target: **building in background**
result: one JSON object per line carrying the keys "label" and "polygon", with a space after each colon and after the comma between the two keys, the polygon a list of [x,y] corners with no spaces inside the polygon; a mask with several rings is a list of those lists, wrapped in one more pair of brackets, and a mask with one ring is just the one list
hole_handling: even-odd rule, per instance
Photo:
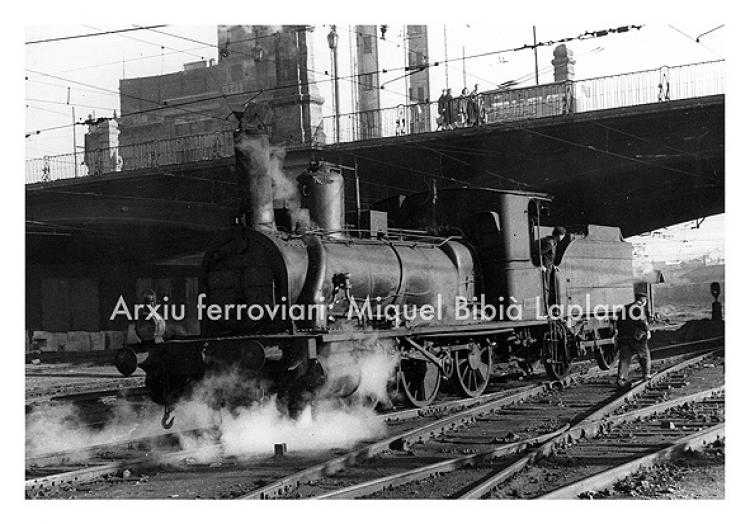
{"label": "building in background", "polygon": [[[231,132],[235,126],[233,112],[249,101],[266,103],[275,110],[275,127],[271,132],[276,142],[298,145],[311,144],[320,137],[323,100],[310,76],[314,69],[312,48],[310,44],[311,26],[262,26],[224,25],[217,28],[219,60],[187,62],[181,72],[120,80],[120,99],[121,115],[117,122],[122,160],[130,169],[135,161],[142,167],[166,162],[158,156],[181,156],[180,161],[197,161],[221,148],[231,148]],[[138,146],[156,141],[184,138],[161,151],[150,149],[146,155]]]}

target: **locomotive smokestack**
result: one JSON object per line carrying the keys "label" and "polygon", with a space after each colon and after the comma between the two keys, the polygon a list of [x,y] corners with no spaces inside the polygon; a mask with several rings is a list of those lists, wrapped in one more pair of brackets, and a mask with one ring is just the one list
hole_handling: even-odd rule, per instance
{"label": "locomotive smokestack", "polygon": [[263,104],[249,103],[241,114],[234,113],[240,123],[234,133],[235,161],[239,187],[242,193],[240,213],[244,215],[247,226],[261,230],[275,230],[273,199],[273,180],[271,174],[271,153],[268,128],[273,114],[269,107]]}

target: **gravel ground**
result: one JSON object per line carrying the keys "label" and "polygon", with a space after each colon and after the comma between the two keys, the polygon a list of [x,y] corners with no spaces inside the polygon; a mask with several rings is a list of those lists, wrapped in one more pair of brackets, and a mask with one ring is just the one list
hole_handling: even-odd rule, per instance
{"label": "gravel ground", "polygon": [[699,452],[690,452],[673,463],[661,464],[650,470],[620,481],[612,488],[599,492],[587,494],[586,498],[605,499],[724,499],[724,473],[725,455],[724,440],[711,445]]}

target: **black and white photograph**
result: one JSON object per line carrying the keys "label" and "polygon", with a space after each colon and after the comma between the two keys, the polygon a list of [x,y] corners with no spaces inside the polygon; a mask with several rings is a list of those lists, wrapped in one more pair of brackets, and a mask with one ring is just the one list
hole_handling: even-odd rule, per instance
{"label": "black and white photograph", "polygon": [[[466,508],[460,500],[478,500],[476,520],[500,514],[511,500],[538,509],[537,499],[568,500],[584,522],[610,507],[599,499],[639,509],[653,501],[725,501],[725,338],[726,296],[743,294],[725,280],[725,102],[730,31],[743,31],[730,12],[649,17],[647,10],[534,19],[534,6],[523,17],[501,16],[502,6],[452,6],[406,16],[394,9],[329,10],[295,13],[291,7],[266,6],[262,14],[205,3],[224,23],[162,11],[155,15],[114,5],[106,18],[78,12],[57,23],[26,15],[22,30],[24,117],[24,232],[12,254],[20,268],[5,275],[24,291],[7,297],[24,321],[24,376],[12,365],[24,397],[24,504],[75,511],[81,500],[131,501],[155,498],[166,513],[183,500],[255,500],[254,509],[279,501],[348,499],[351,506],[312,506],[324,510],[370,508],[364,500],[412,501],[443,500],[446,508]],[[13,321],[6,353],[20,358],[20,327]]]}

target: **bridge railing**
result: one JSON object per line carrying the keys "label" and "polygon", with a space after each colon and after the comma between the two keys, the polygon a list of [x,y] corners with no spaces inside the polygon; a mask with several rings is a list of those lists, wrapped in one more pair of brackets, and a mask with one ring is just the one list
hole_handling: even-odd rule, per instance
{"label": "bridge railing", "polygon": [[480,93],[475,101],[480,118],[472,120],[468,106],[473,98],[454,97],[451,108],[452,118],[449,126],[442,122],[437,102],[403,105],[377,110],[339,115],[339,138],[335,136],[335,116],[327,116],[322,119],[327,143],[334,143],[430,132],[448,128],[465,127],[476,122],[480,124],[508,122],[558,115],[669,101],[724,93],[724,60],[676,66],[665,66],[657,69],[528,87],[492,90]]}
{"label": "bridge railing", "polygon": [[[445,129],[525,120],[572,113],[577,113],[720,94],[725,92],[724,60],[718,60],[587,79],[527,87],[486,91],[474,97],[455,97],[450,107],[451,118],[439,113],[438,102],[427,102],[339,115],[338,138],[335,131],[335,116],[326,116],[321,121],[327,144],[434,132]],[[232,131],[215,132],[90,151],[85,153],[60,155],[26,160],[26,184],[152,167],[160,167],[233,156]]]}
{"label": "bridge railing", "polygon": [[26,183],[46,182],[61,179],[100,175],[115,172],[147,168],[163,167],[201,161],[232,157],[234,153],[232,131],[230,130],[127,145],[93,150],[88,150],[84,153],[47,156],[26,161]]}
{"label": "bridge railing", "polygon": [[674,66],[666,66],[656,69],[592,78],[574,82],[575,112],[582,112],[653,103],[721,94],[725,93],[725,60],[714,61]]}

